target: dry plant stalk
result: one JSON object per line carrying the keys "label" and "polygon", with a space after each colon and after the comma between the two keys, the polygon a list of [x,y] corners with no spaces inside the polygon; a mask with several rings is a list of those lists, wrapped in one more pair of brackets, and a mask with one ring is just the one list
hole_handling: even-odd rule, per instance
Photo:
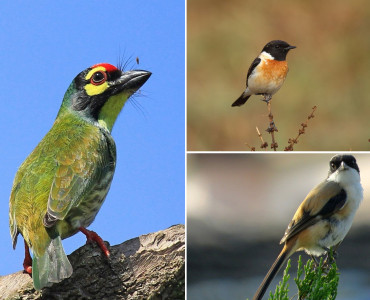
{"label": "dry plant stalk", "polygon": [[249,151],[256,151],[256,148],[252,146],[251,146],[247,143],[244,144],[251,150]]}
{"label": "dry plant stalk", "polygon": [[275,151],[277,151],[278,145],[276,141],[275,142],[275,137],[274,133],[276,130],[276,132],[278,131],[275,125],[272,113],[271,112],[271,102],[270,104],[271,96],[269,100],[268,101],[265,95],[265,99],[263,101],[267,102],[268,113],[269,121],[269,126],[266,130],[267,132],[271,134],[272,141],[271,145],[271,149],[272,149]]}
{"label": "dry plant stalk", "polygon": [[305,123],[301,123],[301,128],[299,128],[298,135],[297,134],[296,138],[290,138],[288,141],[289,146],[285,147],[284,151],[293,151],[293,146],[298,143],[298,140],[301,135],[305,133],[305,129],[308,125],[309,120],[313,118],[314,118],[314,112],[316,111],[317,107],[318,106],[314,106],[311,113],[307,118]]}
{"label": "dry plant stalk", "polygon": [[263,150],[267,151],[268,143],[264,141],[262,135],[259,130],[257,126],[256,125],[256,130],[261,141],[261,145],[260,148],[265,149]]}
{"label": "dry plant stalk", "polygon": [[[284,151],[293,151],[294,144],[297,144],[298,142],[299,137],[305,133],[305,130],[308,125],[309,120],[315,117],[314,114],[317,108],[317,106],[312,107],[312,111],[305,121],[305,123],[301,123],[301,126],[298,131],[298,135],[294,138],[290,138],[288,141],[289,145],[285,147]],[[278,144],[275,141],[274,131],[278,131],[275,125],[271,111],[271,106],[269,101],[266,101],[266,97],[263,101],[267,102],[268,109],[269,113],[268,118],[269,116],[269,127],[265,130],[270,133],[272,138],[271,149],[274,149],[274,151],[277,151]],[[264,141],[263,137],[258,128],[256,126],[256,130],[259,137],[262,143],[260,147],[266,151],[268,147],[268,143]],[[256,148],[251,146],[248,144],[246,144],[251,151],[256,151]],[[370,138],[369,141],[370,143]]]}
{"label": "dry plant stalk", "polygon": [[[272,113],[271,112],[271,105],[270,101],[272,97],[270,96],[272,95],[265,94],[263,99],[261,100],[267,103],[268,111],[269,125],[266,131],[271,134],[272,141],[271,145],[271,149],[274,149],[274,151],[277,151],[278,145],[276,141],[275,142],[275,137],[274,132],[276,131],[277,132],[278,131],[275,125]],[[259,130],[256,126],[256,130],[259,137],[261,141],[261,146],[259,147],[263,149],[267,152],[268,143],[264,141],[262,135]],[[251,146],[250,145],[246,143],[246,146],[252,151],[256,151],[256,148]]]}
{"label": "dry plant stalk", "polygon": [[[271,96],[269,95],[264,95],[263,101],[267,103],[268,112],[269,124],[268,128],[266,130],[271,136],[272,141],[271,145],[271,149],[277,152],[278,145],[275,139],[275,131],[278,132],[278,130],[275,124],[271,110],[271,102],[270,104]],[[299,137],[305,133],[305,129],[308,125],[309,120],[315,117],[314,114],[318,106],[313,106],[312,111],[305,121],[305,123],[301,123],[301,126],[298,131],[298,135],[294,138],[289,138],[288,142],[289,144],[283,151],[293,151],[294,144],[297,144]],[[267,151],[268,143],[264,141],[261,133],[257,126],[256,128],[257,134],[261,141],[261,146],[259,147]],[[246,146],[252,151],[256,151],[256,148],[246,143]],[[370,138],[369,141],[370,143]]]}

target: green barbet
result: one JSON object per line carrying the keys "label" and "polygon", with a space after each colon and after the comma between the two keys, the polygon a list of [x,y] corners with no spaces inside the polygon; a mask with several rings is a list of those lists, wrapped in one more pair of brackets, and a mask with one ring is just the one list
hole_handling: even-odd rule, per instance
{"label": "green barbet", "polygon": [[[26,272],[32,274],[34,286],[37,290],[70,277],[73,271],[72,267],[64,251],[61,240],[81,231],[86,235],[88,240],[95,240],[108,257],[109,252],[102,240],[95,232],[86,229],[94,220],[109,190],[116,164],[116,146],[111,134],[112,128],[121,110],[129,97],[137,91],[150,77],[152,73],[141,70],[123,71],[109,64],[103,63],[93,66],[83,71],[75,77],[65,94],[62,104],[52,128],[23,163],[16,174],[11,192],[9,216],[11,237],[15,249],[18,233],[23,236],[25,243],[25,259],[23,265]],[[29,247],[32,251],[33,259],[30,255]]]}

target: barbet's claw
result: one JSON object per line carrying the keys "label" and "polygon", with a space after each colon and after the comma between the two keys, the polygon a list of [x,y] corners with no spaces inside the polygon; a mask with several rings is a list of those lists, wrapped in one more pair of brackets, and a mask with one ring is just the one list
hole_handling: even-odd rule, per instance
{"label": "barbet's claw", "polygon": [[32,277],[32,259],[29,250],[29,248],[26,242],[24,240],[25,250],[25,258],[23,263],[24,271],[24,272],[28,274]]}
{"label": "barbet's claw", "polygon": [[105,244],[102,238],[95,232],[87,229],[83,227],[80,227],[79,230],[85,235],[87,239],[87,243],[92,242],[96,242],[101,249],[105,256],[108,257],[110,256],[110,253]]}

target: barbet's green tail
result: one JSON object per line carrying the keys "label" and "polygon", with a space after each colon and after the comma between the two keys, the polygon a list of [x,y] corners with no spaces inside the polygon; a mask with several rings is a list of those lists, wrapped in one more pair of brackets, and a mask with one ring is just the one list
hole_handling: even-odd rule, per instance
{"label": "barbet's green tail", "polygon": [[43,256],[38,257],[34,254],[32,265],[32,275],[34,286],[36,290],[41,290],[43,287],[50,286],[54,283],[59,282],[66,278],[70,277],[73,271],[72,267],[65,253],[62,245],[60,235],[51,240],[51,242],[45,252]]}

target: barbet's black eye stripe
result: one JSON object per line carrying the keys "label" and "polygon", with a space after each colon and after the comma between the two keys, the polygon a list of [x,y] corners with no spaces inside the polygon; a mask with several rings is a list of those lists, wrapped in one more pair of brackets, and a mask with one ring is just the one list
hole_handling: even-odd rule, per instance
{"label": "barbet's black eye stripe", "polygon": [[118,79],[122,75],[122,71],[118,70],[114,70],[116,71],[108,72],[107,77],[108,75],[108,81],[113,81]]}

